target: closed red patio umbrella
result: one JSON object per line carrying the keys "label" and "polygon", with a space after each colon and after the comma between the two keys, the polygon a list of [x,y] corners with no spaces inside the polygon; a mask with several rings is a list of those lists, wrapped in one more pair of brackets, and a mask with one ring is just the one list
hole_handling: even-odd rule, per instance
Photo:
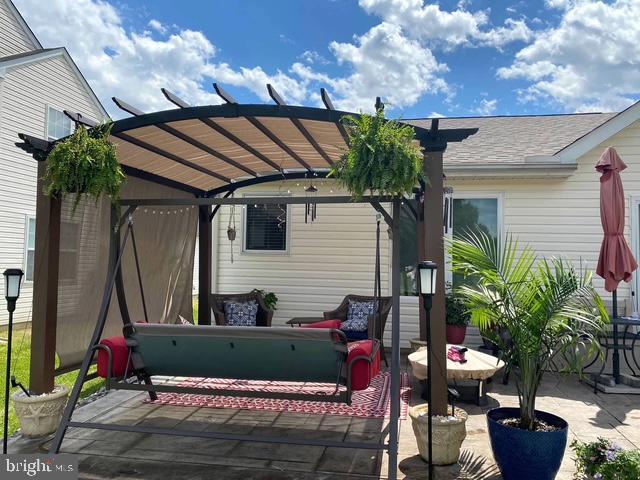
{"label": "closed red patio umbrella", "polygon": [[[596,273],[605,280],[605,290],[612,292],[613,306],[613,314],[614,344],[617,344],[617,326],[615,322],[617,315],[617,299],[616,290],[620,281],[629,282],[638,265],[624,236],[625,218],[625,202],[624,191],[620,174],[627,167],[613,147],[608,147],[601,156],[595,168],[601,173],[600,182],[600,215],[604,234],[597,266]],[[614,349],[613,358],[613,372],[616,383],[619,383],[619,352]]]}

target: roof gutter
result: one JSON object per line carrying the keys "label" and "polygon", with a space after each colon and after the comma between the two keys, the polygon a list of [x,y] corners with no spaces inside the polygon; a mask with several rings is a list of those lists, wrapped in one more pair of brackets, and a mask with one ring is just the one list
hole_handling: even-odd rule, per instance
{"label": "roof gutter", "polygon": [[551,177],[558,178],[566,178],[573,174],[577,168],[577,163],[543,162],[533,161],[531,162],[508,164],[490,164],[486,163],[482,164],[459,164],[449,165],[445,163],[444,170],[447,179],[474,179],[478,178],[487,179],[543,179]]}

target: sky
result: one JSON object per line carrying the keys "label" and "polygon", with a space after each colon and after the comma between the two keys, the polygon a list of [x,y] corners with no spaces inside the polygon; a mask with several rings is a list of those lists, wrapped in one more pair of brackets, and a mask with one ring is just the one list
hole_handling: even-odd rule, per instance
{"label": "sky", "polygon": [[214,93],[212,83],[217,82],[242,103],[270,103],[266,83],[271,83],[288,104],[321,106],[320,87],[327,89],[337,109],[359,112],[372,112],[377,95],[383,99],[389,117],[398,118],[542,114],[622,110],[640,98],[640,0],[597,1],[593,0],[444,0],[437,2],[419,0],[46,0],[47,8],[42,8],[42,0],[13,0],[44,47],[65,46],[112,117],[127,116],[114,106],[110,97],[116,96],[144,111],[172,109],[159,90],[163,86],[194,105],[222,103]]}

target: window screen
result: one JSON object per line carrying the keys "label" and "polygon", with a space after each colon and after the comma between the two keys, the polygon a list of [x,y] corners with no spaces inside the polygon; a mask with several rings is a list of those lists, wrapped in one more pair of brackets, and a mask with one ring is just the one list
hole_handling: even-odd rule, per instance
{"label": "window screen", "polygon": [[247,205],[245,219],[245,251],[287,251],[287,204],[275,204],[273,205]]}

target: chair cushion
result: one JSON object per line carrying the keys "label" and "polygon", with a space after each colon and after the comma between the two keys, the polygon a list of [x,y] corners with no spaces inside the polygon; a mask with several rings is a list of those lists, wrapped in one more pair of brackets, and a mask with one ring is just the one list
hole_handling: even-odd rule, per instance
{"label": "chair cushion", "polygon": [[[351,372],[351,383],[353,391],[363,390],[369,387],[371,380],[380,373],[380,352],[379,349],[371,364],[364,360],[359,360],[354,363]],[[351,364],[356,357],[363,356],[370,357],[374,347],[374,340],[363,340],[348,343],[348,350],[347,365]]]}
{"label": "chair cushion", "polygon": [[342,329],[345,334],[345,335],[349,341],[354,341],[365,340],[369,338],[367,330],[363,331],[351,331]]}
{"label": "chair cushion", "polygon": [[[112,373],[112,377],[122,377],[125,373],[127,366],[129,351],[123,336],[116,336],[101,340],[100,344],[107,346],[111,350],[113,362]],[[100,377],[107,378],[108,372],[108,353],[101,349],[98,350],[97,363],[97,372]]]}
{"label": "chair cushion", "polygon": [[320,328],[335,329],[339,329],[343,321],[334,319],[335,320],[328,320],[320,321],[308,324],[303,324],[301,328]]}
{"label": "chair cushion", "polygon": [[230,326],[256,326],[256,321],[258,309],[258,304],[254,299],[246,302],[228,301],[224,303],[226,325]]}
{"label": "chair cushion", "polygon": [[346,321],[342,324],[341,329],[344,331],[356,331],[360,332],[368,330],[368,319],[370,315],[374,314],[375,310],[375,301],[356,301],[350,300],[348,307],[347,317]]}

